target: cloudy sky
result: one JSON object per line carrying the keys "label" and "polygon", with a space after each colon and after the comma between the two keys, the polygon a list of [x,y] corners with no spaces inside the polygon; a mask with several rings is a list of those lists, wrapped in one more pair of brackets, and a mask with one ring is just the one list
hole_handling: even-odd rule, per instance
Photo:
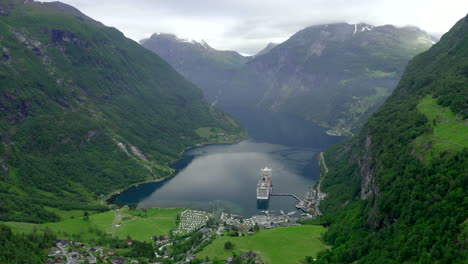
{"label": "cloudy sky", "polygon": [[168,33],[173,33],[182,38],[188,38],[198,40],[204,40],[214,48],[227,50],[235,50],[244,54],[253,54],[271,42],[280,42],[285,40],[300,29],[311,25],[338,22],[358,23],[362,22],[375,25],[390,24],[399,26],[414,25],[428,32],[438,35],[446,32],[458,20],[466,15],[468,11],[468,0],[462,0],[279,0],[60,0],[76,7],[89,16],[109,26],[115,27],[121,31],[128,37],[137,41],[157,32]]}

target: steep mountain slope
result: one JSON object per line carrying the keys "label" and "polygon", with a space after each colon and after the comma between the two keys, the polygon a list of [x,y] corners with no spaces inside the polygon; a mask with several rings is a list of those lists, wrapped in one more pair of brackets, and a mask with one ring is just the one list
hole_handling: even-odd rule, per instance
{"label": "steep mountain slope", "polygon": [[364,24],[353,25],[341,23],[336,24],[313,26],[300,31],[295,34],[289,39],[262,56],[257,56],[247,64],[258,72],[268,84],[268,89],[262,100],[261,105],[276,111],[283,111],[295,113],[328,128],[334,128],[336,134],[343,134],[350,128],[358,127],[364,119],[382,103],[396,85],[408,60],[415,55],[429,48],[432,44],[431,37],[424,32],[414,27],[397,28],[391,25],[375,27]]}
{"label": "steep mountain slope", "polygon": [[341,23],[337,24],[314,26],[298,32],[285,42],[278,45],[271,44],[254,57],[244,57],[234,52],[214,50],[205,44],[179,40],[174,35],[154,34],[150,39],[143,41],[142,45],[160,55],[188,79],[200,86],[211,102],[217,102],[220,107],[229,111],[235,106],[259,107],[273,111],[294,113],[331,130],[331,134],[349,134],[350,129],[359,128],[367,118],[388,96],[396,85],[408,60],[417,54],[429,48],[433,43],[430,36],[417,28],[412,27],[398,28],[391,26],[374,27],[366,24],[353,25]]}
{"label": "steep mountain slope", "polygon": [[258,79],[254,74],[244,67],[249,58],[241,55],[233,51],[222,51],[211,48],[206,42],[199,43],[199,42],[180,39],[174,35],[170,34],[153,34],[150,38],[140,42],[143,46],[159,55],[184,76],[202,89],[208,101],[221,107],[221,108],[234,106],[237,107],[245,105],[252,106],[258,103],[262,94],[262,89],[254,89],[254,87],[262,87],[258,83]]}
{"label": "steep mountain slope", "polygon": [[185,148],[204,141],[220,140],[203,138],[197,134],[197,129],[203,127],[215,127],[224,131],[227,136],[221,140],[230,141],[242,135],[239,126],[227,115],[207,105],[200,90],[181,76],[159,57],[143,48],[115,29],[106,27],[82,14],[74,8],[60,3],[44,4],[28,1],[12,1],[0,2],[1,19],[0,24],[0,160],[0,220],[39,221],[56,220],[56,216],[42,207],[102,209],[97,200],[101,196],[133,183],[164,177],[171,173],[168,164],[174,161]]}
{"label": "steep mountain slope", "polygon": [[386,102],[372,116],[357,136],[329,150],[325,154],[329,171],[322,181],[322,189],[329,194],[321,206],[326,215],[320,220],[331,227],[324,237],[333,246],[333,250],[323,253],[319,259],[319,263],[422,263],[464,263],[468,257],[468,201],[466,196],[468,184],[468,143],[467,139],[468,129],[468,16],[461,20],[431,48],[410,61],[396,89]]}

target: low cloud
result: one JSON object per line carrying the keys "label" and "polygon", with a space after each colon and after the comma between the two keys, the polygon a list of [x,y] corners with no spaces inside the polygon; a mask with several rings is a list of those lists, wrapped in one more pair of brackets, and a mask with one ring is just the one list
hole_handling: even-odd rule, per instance
{"label": "low cloud", "polygon": [[74,6],[89,16],[106,24],[117,28],[127,36],[137,41],[147,37],[156,32],[173,33],[181,37],[207,41],[211,46],[218,49],[235,50],[245,54],[254,54],[270,42],[282,42],[299,30],[312,25],[340,22],[357,23],[363,22],[375,25],[392,24],[398,26],[413,25],[436,35],[444,33],[458,20],[465,16],[468,10],[468,1],[462,0],[411,0],[294,0],[282,1],[260,0],[202,0],[198,1],[188,0],[102,0],[98,1],[88,0],[62,0],[64,2]]}

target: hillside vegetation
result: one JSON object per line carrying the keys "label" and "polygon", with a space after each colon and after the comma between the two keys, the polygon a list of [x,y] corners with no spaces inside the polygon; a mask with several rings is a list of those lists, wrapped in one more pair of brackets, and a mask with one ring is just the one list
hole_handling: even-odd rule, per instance
{"label": "hillside vegetation", "polygon": [[0,3],[4,15],[0,21],[0,141],[0,220],[40,222],[60,220],[57,214],[43,207],[66,209],[105,210],[98,200],[113,191],[135,183],[165,177],[173,172],[168,165],[178,159],[184,148],[208,141],[196,133],[199,127],[213,127],[227,136],[216,139],[224,142],[238,140],[244,136],[239,126],[230,116],[207,105],[200,90],[181,76],[159,57],[148,51],[113,28],[109,28],[87,17],[72,7],[59,3],[38,3],[30,1],[9,0]]}
{"label": "hillside vegetation", "polygon": [[357,136],[325,152],[329,172],[322,183],[322,189],[329,195],[320,207],[325,214],[319,221],[330,227],[323,239],[334,246],[332,250],[319,254],[319,263],[427,263],[464,263],[468,257],[468,235],[467,231],[468,205],[467,194],[468,178],[467,139],[468,93],[468,16],[461,20],[430,49],[411,60],[397,88],[381,108],[375,112]]}
{"label": "hillside vegetation", "polygon": [[118,239],[126,239],[129,237],[134,240],[151,242],[153,236],[169,235],[171,230],[176,229],[176,217],[184,209],[159,209],[129,210],[126,206],[118,210],[95,213],[85,211],[81,211],[79,215],[67,217],[64,212],[56,212],[63,220],[56,222],[52,222],[40,224],[19,222],[3,222],[3,224],[9,227],[16,233],[24,233],[29,234],[37,231],[41,231],[46,233],[52,232],[56,235],[66,239],[75,240],[94,245],[105,245],[111,237]]}
{"label": "hillside vegetation", "polygon": [[468,16],[461,20],[430,49],[411,60],[397,88],[386,102],[369,120],[359,135],[332,148],[324,154],[330,171],[322,183],[322,189],[329,194],[321,207],[325,214],[319,221],[328,226],[330,230],[324,235],[325,241],[334,246],[332,250],[319,254],[319,263],[424,263],[464,263],[467,258],[468,236],[466,222],[468,215],[468,201],[466,196],[468,183],[467,135],[468,83]]}

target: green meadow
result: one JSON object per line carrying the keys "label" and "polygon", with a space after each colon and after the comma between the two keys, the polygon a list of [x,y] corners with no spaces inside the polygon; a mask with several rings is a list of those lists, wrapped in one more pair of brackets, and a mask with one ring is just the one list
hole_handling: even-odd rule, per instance
{"label": "green meadow", "polygon": [[[326,230],[323,226],[305,225],[303,226],[294,226],[263,230],[251,236],[237,237],[233,237],[223,236],[215,240],[197,255],[198,258],[203,259],[208,257],[213,260],[222,260],[228,258],[234,251],[238,254],[244,252],[252,251],[256,252],[265,263],[277,264],[300,263],[307,256],[315,256],[318,252],[326,249],[320,238]],[[224,245],[226,241],[230,241],[235,244],[234,250],[225,250]]]}
{"label": "green meadow", "polygon": [[442,151],[457,152],[468,146],[468,126],[461,117],[458,116],[453,113],[450,108],[441,106],[437,104],[437,100],[428,94],[417,106],[418,110],[427,117],[432,127],[432,132],[418,137],[415,141],[415,146],[416,152],[423,157],[425,161],[429,161],[433,155],[436,155]]}
{"label": "green meadow", "polygon": [[175,220],[177,215],[183,211],[183,209],[168,209],[150,208],[152,209],[138,210],[130,210],[124,209],[122,220],[117,224],[120,224],[116,232],[116,237],[121,238],[125,238],[129,236],[133,239],[143,241],[150,241],[152,236],[157,235],[168,235],[170,230],[174,230],[176,228],[176,224]]}
{"label": "green meadow", "polygon": [[131,210],[125,207],[118,210],[96,213],[90,212],[88,217],[84,217],[84,211],[75,210],[73,211],[56,211],[64,220],[57,222],[53,222],[41,224],[35,224],[19,222],[2,222],[9,226],[16,232],[24,233],[49,229],[59,234],[59,237],[78,240],[85,242],[105,236],[112,236],[123,239],[130,237],[135,240],[146,241],[150,241],[152,236],[159,235],[168,235],[170,230],[175,229],[176,225],[175,221],[176,217],[183,209],[159,209]]}

